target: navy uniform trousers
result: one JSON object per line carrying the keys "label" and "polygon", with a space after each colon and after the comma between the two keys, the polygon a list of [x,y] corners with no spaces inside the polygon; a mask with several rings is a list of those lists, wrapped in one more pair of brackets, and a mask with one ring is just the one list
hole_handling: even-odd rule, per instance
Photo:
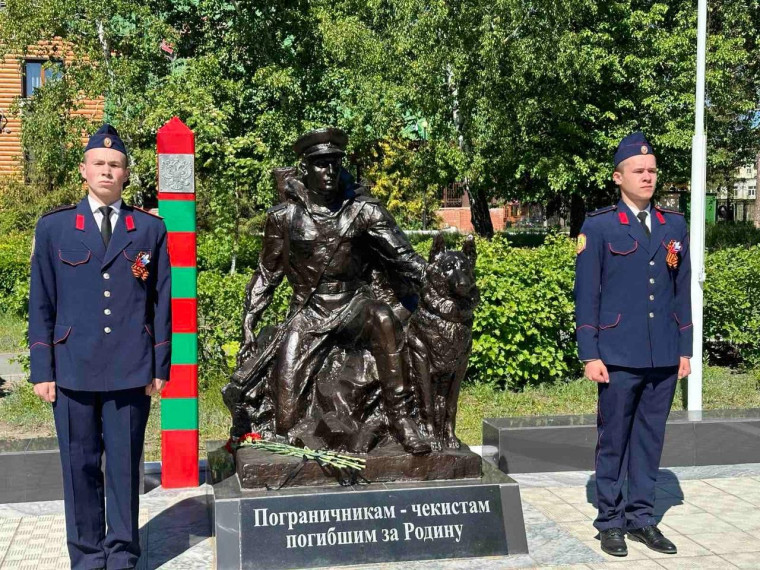
{"label": "navy uniform trousers", "polygon": [[[663,446],[666,423],[676,388],[678,367],[644,368],[643,369],[609,366],[610,383],[598,385],[598,412],[597,416],[598,438],[595,463],[598,515],[594,525],[600,530],[616,527],[623,528],[640,528],[657,523],[653,517],[656,481]],[[628,500],[624,502],[623,485],[627,475],[628,482]]]}
{"label": "navy uniform trousers", "polygon": [[[630,208],[621,200],[617,205],[588,214],[578,241],[575,290],[577,336],[580,360],[601,360],[607,368],[610,382],[598,385],[598,438],[595,461],[598,516],[594,524],[599,531],[611,528],[639,528],[655,524],[654,513],[655,487],[663,445],[667,418],[674,396],[680,359],[692,355],[692,333],[690,291],[690,266],[687,229],[683,215],[656,207],[651,208],[651,236],[647,233]],[[624,499],[624,482],[628,480],[627,495]]]}
{"label": "navy uniform trousers", "polygon": [[[72,567],[85,569],[100,568],[119,569],[134,568],[140,555],[138,517],[139,468],[143,447],[144,434],[150,408],[150,397],[145,395],[145,387],[106,392],[91,392],[71,390],[59,387],[53,409],[61,456],[64,492],[68,499],[65,503],[68,549]],[[105,484],[100,463],[105,449]],[[109,530],[104,534],[105,522]]]}

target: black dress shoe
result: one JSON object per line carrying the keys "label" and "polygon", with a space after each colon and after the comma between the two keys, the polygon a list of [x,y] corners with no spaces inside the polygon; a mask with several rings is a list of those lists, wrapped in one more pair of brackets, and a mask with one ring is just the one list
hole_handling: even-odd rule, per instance
{"label": "black dress shoe", "polygon": [[677,554],[677,548],[671,541],[664,537],[660,530],[655,525],[651,525],[641,528],[628,530],[627,533],[631,539],[642,543],[654,551],[666,554]]}
{"label": "black dress shoe", "polygon": [[601,548],[603,552],[613,556],[622,557],[627,556],[628,552],[625,540],[625,534],[621,528],[612,528],[600,531]]}

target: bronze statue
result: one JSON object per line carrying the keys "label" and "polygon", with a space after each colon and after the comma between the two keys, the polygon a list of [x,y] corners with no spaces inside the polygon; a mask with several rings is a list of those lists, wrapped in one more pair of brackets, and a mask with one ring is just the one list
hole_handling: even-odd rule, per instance
{"label": "bronze statue", "polygon": [[462,252],[446,250],[443,235],[439,233],[434,240],[429,259],[424,286],[421,292],[419,306],[411,317],[407,331],[410,376],[418,395],[421,431],[431,442],[434,449],[459,449],[460,443],[455,434],[456,416],[460,386],[465,374],[472,345],[473,312],[479,300],[479,293],[475,283],[474,271],[476,258],[475,239],[471,236],[466,237]]}
{"label": "bronze statue", "polygon": [[[298,443],[367,452],[385,436],[394,437],[408,453],[429,454],[432,446],[421,436],[414,418],[414,395],[405,368],[405,333],[398,316],[414,309],[414,292],[422,287],[426,265],[380,202],[362,191],[341,166],[348,137],[338,129],[328,128],[309,132],[298,139],[293,148],[301,160],[297,174],[284,179],[285,202],[269,210],[259,265],[247,288],[243,329],[244,339],[238,357],[238,368],[223,391],[225,402],[233,414],[233,437],[252,430]],[[294,290],[287,319],[273,331],[267,330],[254,337],[255,327],[282,279],[286,277]]]}

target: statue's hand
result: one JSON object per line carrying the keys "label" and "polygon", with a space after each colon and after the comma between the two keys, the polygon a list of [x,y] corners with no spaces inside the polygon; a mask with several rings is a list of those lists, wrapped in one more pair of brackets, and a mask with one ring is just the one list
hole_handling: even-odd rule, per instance
{"label": "statue's hand", "polygon": [[237,367],[239,368],[250,358],[251,358],[256,351],[257,345],[255,338],[251,337],[252,338],[247,339],[242,343],[237,355]]}

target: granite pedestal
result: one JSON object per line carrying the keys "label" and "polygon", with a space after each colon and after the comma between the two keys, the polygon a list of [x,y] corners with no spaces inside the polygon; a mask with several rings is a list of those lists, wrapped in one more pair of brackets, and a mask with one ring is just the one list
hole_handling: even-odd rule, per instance
{"label": "granite pedestal", "polygon": [[[597,441],[596,415],[573,415],[569,416],[553,416],[485,419],[483,423],[483,456],[489,458],[506,473],[519,473],[594,470],[594,452]],[[683,411],[672,412],[668,419],[661,467],[676,467],[760,463],[760,409],[742,410],[714,410],[695,413]]]}
{"label": "granite pedestal", "polygon": [[[0,440],[0,503],[12,503],[63,500],[63,488],[60,455],[56,438],[31,438],[33,439]],[[144,493],[144,463],[141,458],[140,467],[140,493]],[[105,470],[105,458],[101,467]]]}
{"label": "granite pedestal", "polygon": [[221,570],[297,568],[451,558],[459,558],[527,553],[527,543],[518,484],[489,462],[482,462],[482,477],[446,481],[382,482],[342,486],[286,487],[279,490],[244,489],[236,472],[222,481],[217,479],[223,472],[219,458],[210,453],[208,463],[212,472],[217,568]]}

